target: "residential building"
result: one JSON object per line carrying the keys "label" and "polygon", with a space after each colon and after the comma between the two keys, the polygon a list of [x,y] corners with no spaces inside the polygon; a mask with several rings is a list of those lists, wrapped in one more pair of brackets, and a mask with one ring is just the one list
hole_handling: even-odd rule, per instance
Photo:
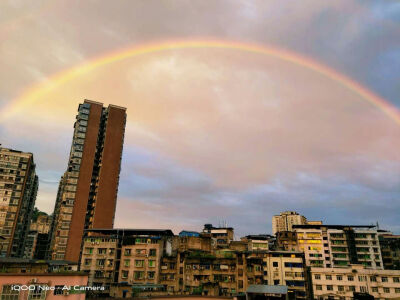
{"label": "residential building", "polygon": [[296,232],[290,231],[281,231],[276,233],[276,246],[278,250],[293,251],[298,251],[298,245],[297,236]]}
{"label": "residential building", "polygon": [[158,283],[160,276],[160,269],[161,257],[171,255],[173,239],[173,233],[169,230],[143,229],[90,229],[85,231],[82,256],[81,255],[80,269],[88,274],[89,278],[89,284],[95,286],[101,286],[105,288],[104,293],[110,293],[110,285],[116,283]]}
{"label": "residential building", "polygon": [[375,226],[361,226],[339,225],[294,225],[293,227],[297,235],[298,245],[299,251],[304,251],[307,264],[312,267],[323,267],[330,268],[347,266],[353,264],[362,264],[368,268],[377,269],[383,269],[383,264],[378,237],[378,233]]}
{"label": "residential building", "polygon": [[219,227],[215,227],[211,224],[205,224],[204,227],[202,234],[204,236],[210,236],[213,242],[213,247],[216,248],[227,248],[232,240],[234,239],[234,229],[231,227],[225,227],[227,226]]}
{"label": "residential building", "polygon": [[242,241],[246,242],[248,247],[247,246],[248,251],[259,251],[272,250],[273,247],[275,242],[275,237],[270,235],[262,234],[258,234],[260,235],[248,235],[244,237],[241,238]]}
{"label": "residential building", "polygon": [[[243,257],[244,269],[243,292],[247,291],[248,287],[255,284],[272,285],[278,286],[283,285],[288,287],[289,291],[295,295],[296,299],[308,299],[310,287],[308,283],[309,281],[303,253],[291,251],[267,251],[263,253],[257,252],[249,252]],[[241,284],[239,280],[239,287]]]}
{"label": "residential building", "polygon": [[378,299],[400,299],[400,272],[392,270],[379,270],[367,268],[361,265],[350,265],[347,267],[341,268],[329,268],[311,267],[311,273],[314,299],[331,299],[348,300],[353,299],[353,293],[367,293]]}
{"label": "residential building", "polygon": [[35,172],[35,164],[33,158],[33,154],[0,147],[0,234],[4,239],[0,239],[0,257],[23,257],[24,245],[29,229],[31,214],[34,207],[38,188],[38,177]]}
{"label": "residential building", "polygon": [[378,230],[379,242],[381,250],[383,262],[384,269],[395,270],[400,270],[400,235],[395,235],[387,231]]}
{"label": "residential building", "polygon": [[37,231],[30,230],[27,236],[25,243],[24,255],[23,256],[24,258],[37,259],[45,259],[47,258],[47,254],[49,238],[49,234],[47,233],[40,233]]}
{"label": "residential building", "polygon": [[49,233],[51,224],[51,216],[50,216],[43,214],[38,216],[36,221],[35,222],[31,222],[30,226],[30,230],[32,231],[35,231],[39,233]]}
{"label": "residential building", "polygon": [[251,284],[287,285],[291,294],[295,294],[298,299],[307,299],[310,287],[305,265],[304,254],[300,252],[286,251],[268,251],[268,235],[259,235],[249,236],[243,241],[231,241],[228,247],[224,248],[213,247],[214,240],[210,233],[203,233],[199,236],[192,235],[174,236],[170,230],[120,229],[92,229],[86,231],[80,269],[89,274],[89,285],[105,287],[104,293],[113,297],[125,297],[153,295],[188,295],[231,296],[245,292]]}
{"label": "residential building", "polygon": [[65,259],[78,262],[80,257],[82,238],[84,230],[94,228],[113,228],[119,180],[120,167],[126,119],[126,109],[113,105],[104,108],[102,103],[86,100],[79,106],[74,127],[74,131],[67,170],[62,177],[59,186],[53,217],[51,229],[51,237],[50,254],[52,259]]}
{"label": "residential building", "polygon": [[283,212],[278,215],[274,215],[272,218],[272,230],[273,234],[277,235],[277,232],[284,231],[292,231],[292,226],[295,225],[302,225],[307,224],[307,219],[303,216],[294,211],[287,211]]}

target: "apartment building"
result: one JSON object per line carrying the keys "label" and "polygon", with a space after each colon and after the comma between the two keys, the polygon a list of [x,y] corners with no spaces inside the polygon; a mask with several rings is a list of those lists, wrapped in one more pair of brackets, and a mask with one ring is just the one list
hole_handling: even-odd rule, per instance
{"label": "apartment building", "polygon": [[344,267],[353,264],[362,264],[368,268],[377,269],[383,269],[383,265],[377,230],[374,226],[359,226],[337,225],[294,225],[293,227],[297,235],[299,251],[304,251],[307,264],[312,267],[323,267],[327,268],[338,267]]}
{"label": "apartment building", "polygon": [[82,237],[85,229],[98,228],[113,228],[119,180],[120,168],[126,119],[126,109],[113,105],[104,108],[102,103],[86,100],[78,108],[68,165],[67,169],[60,181],[53,217],[51,232],[50,254],[52,259],[64,259],[78,262],[80,256]]}
{"label": "apartment building", "polygon": [[205,224],[202,232],[202,236],[210,236],[212,239],[214,248],[227,248],[232,240],[234,239],[234,229],[231,227],[225,227],[227,226],[219,227],[215,227],[211,224]]}
{"label": "apartment building", "polygon": [[103,286],[105,294],[109,293],[111,284],[122,283],[155,283],[159,281],[160,277],[160,267],[161,257],[171,255],[173,239],[173,234],[170,230],[132,229],[91,229],[85,231],[85,235],[83,239],[83,249],[79,269],[89,274],[89,284],[96,286]]}
{"label": "apartment building", "polygon": [[390,232],[386,231],[379,230],[378,232],[379,240],[382,256],[384,269],[395,270],[400,270],[400,235],[395,235]]}
{"label": "apartment building", "polygon": [[274,215],[272,218],[272,231],[274,235],[281,231],[292,231],[292,226],[295,225],[302,225],[307,224],[307,219],[303,216],[294,211],[287,211],[283,212],[278,215]]}
{"label": "apartment building", "polygon": [[38,187],[38,177],[35,172],[35,164],[33,158],[33,154],[0,147],[0,235],[5,239],[0,239],[0,257],[22,257],[26,238],[28,234],[31,216],[32,211],[35,203]]}
{"label": "apartment building", "polygon": [[35,222],[31,222],[30,226],[30,230],[33,231],[35,231],[39,233],[49,233],[51,225],[51,217],[43,214],[38,216],[36,221]]}
{"label": "apartment building", "polygon": [[218,250],[213,253],[207,252],[187,251],[189,252],[179,253],[179,270],[182,270],[178,276],[179,288],[180,293],[187,294],[219,296],[229,296],[238,292],[236,263],[237,259],[237,254],[224,250]]}
{"label": "apartment building", "polygon": [[270,250],[273,248],[275,241],[275,237],[270,235],[258,234],[260,235],[248,235],[244,237],[241,238],[241,242],[242,241],[246,242],[247,246],[248,251],[258,251],[258,250],[262,251],[266,250]]}
{"label": "apartment building", "polygon": [[379,270],[367,268],[361,265],[351,265],[344,268],[323,268],[315,267],[311,268],[311,273],[314,299],[329,299],[348,300],[353,299],[353,293],[366,293],[375,297],[375,299],[400,299],[400,272],[391,270]]}
{"label": "apartment building", "polygon": [[243,258],[245,272],[243,293],[247,290],[250,285],[258,284],[279,286],[280,285],[284,285],[288,287],[289,291],[295,295],[296,299],[308,299],[309,292],[309,288],[311,288],[308,283],[309,279],[307,274],[305,265],[304,254],[300,252],[288,251],[268,251],[264,253],[255,252],[255,253],[248,252]]}
{"label": "apartment building", "polygon": [[[300,299],[306,299],[309,287],[305,263],[304,254],[299,252],[277,251],[269,251],[267,248],[269,236],[248,236],[245,241],[233,241],[225,248],[213,248],[214,241],[210,234],[174,236],[170,230],[96,229],[86,231],[80,267],[89,275],[89,284],[106,287],[104,292],[116,297],[130,297],[139,293],[143,296],[152,293],[156,295],[186,295],[230,296],[246,292],[249,286],[254,284],[275,285],[287,285],[290,292]],[[249,244],[253,250],[249,251]]]}
{"label": "apartment building", "polygon": [[298,251],[298,245],[297,236],[296,232],[290,231],[281,231],[276,233],[276,247],[278,250],[293,251]]}

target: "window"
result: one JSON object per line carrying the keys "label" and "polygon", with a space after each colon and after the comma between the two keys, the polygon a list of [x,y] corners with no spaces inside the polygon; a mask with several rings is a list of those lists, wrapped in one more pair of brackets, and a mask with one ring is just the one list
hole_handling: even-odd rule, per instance
{"label": "window", "polygon": [[106,250],[108,249],[105,248],[98,248],[98,254],[101,255],[106,254]]}
{"label": "window", "polygon": [[376,287],[372,287],[372,292],[377,293],[378,292],[378,288]]}
{"label": "window", "polygon": [[326,280],[332,280],[332,276],[330,275],[326,275]]}
{"label": "window", "polygon": [[128,259],[126,260],[124,260],[124,267],[129,267],[130,265],[130,260]]}
{"label": "window", "polygon": [[131,254],[131,249],[125,249],[124,252],[125,257],[126,256],[130,256]]}
{"label": "window", "polygon": [[370,279],[371,282],[377,282],[377,277],[375,276],[371,276]]}
{"label": "window", "polygon": [[145,255],[146,253],[146,249],[136,249],[136,255]]}
{"label": "window", "polygon": [[274,285],[279,285],[280,284],[280,280],[274,280]]}
{"label": "window", "polygon": [[155,277],[155,272],[154,271],[150,271],[149,273],[148,271],[148,279],[154,279]]}
{"label": "window", "polygon": [[393,277],[393,282],[395,283],[399,283],[400,282],[400,278],[398,277]]}
{"label": "window", "polygon": [[345,291],[344,286],[338,286],[338,291],[344,291],[344,289]]}
{"label": "window", "polygon": [[388,282],[388,277],[383,277],[381,278],[382,282]]}
{"label": "window", "polygon": [[316,290],[322,290],[322,285],[316,285]]}
{"label": "window", "polygon": [[151,267],[155,267],[155,260],[149,260],[148,262],[148,266]]}
{"label": "window", "polygon": [[390,293],[390,288],[384,287],[383,289],[384,293]]}
{"label": "window", "polygon": [[342,275],[337,275],[336,278],[338,281],[342,281],[343,279]]}
{"label": "window", "polygon": [[144,277],[144,272],[142,271],[135,271],[134,274],[134,279],[138,280],[139,279],[143,279]]}
{"label": "window", "polygon": [[3,285],[2,289],[1,298],[3,300],[18,300],[19,296],[19,291],[11,289],[11,285]]}
{"label": "window", "polygon": [[316,280],[320,280],[321,279],[321,275],[319,274],[315,274],[315,276],[314,276]]}
{"label": "window", "polygon": [[149,256],[156,256],[156,251],[157,253],[156,249],[150,249],[149,252]]}
{"label": "window", "polygon": [[97,259],[96,264],[98,266],[104,266],[105,264],[105,259]]}
{"label": "window", "polygon": [[395,293],[400,293],[400,288],[395,288]]}
{"label": "window", "polygon": [[28,296],[28,300],[39,299],[45,299],[46,297],[46,289],[44,289],[48,286],[42,284],[40,285],[35,285],[35,288],[31,290],[29,290]]}
{"label": "window", "polygon": [[91,259],[85,259],[84,264],[86,265],[84,266],[88,266],[91,265],[92,261]]}
{"label": "window", "polygon": [[365,293],[368,291],[367,287],[365,286],[360,286],[360,292]]}
{"label": "window", "polygon": [[355,290],[355,286],[348,286],[348,291],[350,291],[354,292]]}
{"label": "window", "polygon": [[144,260],[135,260],[135,267],[144,267]]}
{"label": "window", "polygon": [[278,267],[279,266],[278,262],[273,262],[273,267]]}
{"label": "window", "polygon": [[129,272],[130,271],[123,270],[122,273],[122,278],[124,279],[128,278]]}
{"label": "window", "polygon": [[358,276],[358,280],[361,282],[366,281],[366,276]]}
{"label": "window", "polygon": [[327,290],[329,291],[333,291],[333,285],[327,285]]}
{"label": "window", "polygon": [[347,277],[348,281],[354,281],[354,277],[350,275],[348,276]]}

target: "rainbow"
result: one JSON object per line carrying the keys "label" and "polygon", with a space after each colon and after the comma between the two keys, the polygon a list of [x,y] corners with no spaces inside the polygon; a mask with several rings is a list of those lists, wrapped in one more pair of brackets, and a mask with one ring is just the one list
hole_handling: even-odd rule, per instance
{"label": "rainbow", "polygon": [[284,61],[292,63],[316,72],[331,79],[359,95],[363,99],[379,109],[399,125],[400,125],[400,111],[391,104],[369,90],[365,87],[340,73],[308,58],[286,50],[268,46],[239,42],[203,39],[198,40],[168,41],[126,48],[97,57],[82,64],[58,73],[52,76],[44,83],[32,86],[23,92],[21,95],[0,111],[0,122],[10,116],[16,113],[26,106],[39,101],[41,97],[53,89],[77,77],[85,74],[99,67],[129,58],[146,54],[168,50],[178,49],[199,48],[232,49],[258,54],[271,56]]}

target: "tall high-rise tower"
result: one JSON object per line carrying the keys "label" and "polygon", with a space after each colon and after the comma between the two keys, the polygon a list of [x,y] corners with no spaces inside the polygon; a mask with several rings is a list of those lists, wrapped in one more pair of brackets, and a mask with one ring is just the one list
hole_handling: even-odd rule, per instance
{"label": "tall high-rise tower", "polygon": [[38,187],[38,177],[35,172],[35,165],[33,159],[33,154],[0,147],[0,235],[5,239],[0,239],[0,257],[22,257],[24,248],[24,244],[29,230],[30,221],[36,198]]}
{"label": "tall high-rise tower", "polygon": [[60,182],[55,206],[51,231],[50,258],[60,260],[79,261],[83,233],[84,229],[101,228],[112,228],[114,220],[118,187],[126,118],[126,108],[111,105],[106,108],[102,103],[86,100],[79,106],[74,127],[74,132],[67,170],[62,177]]}
{"label": "tall high-rise tower", "polygon": [[287,231],[292,231],[292,226],[295,225],[302,225],[307,224],[307,218],[293,211],[286,211],[281,213],[279,214],[281,215],[276,215],[272,217],[272,233],[275,234],[278,232]]}

